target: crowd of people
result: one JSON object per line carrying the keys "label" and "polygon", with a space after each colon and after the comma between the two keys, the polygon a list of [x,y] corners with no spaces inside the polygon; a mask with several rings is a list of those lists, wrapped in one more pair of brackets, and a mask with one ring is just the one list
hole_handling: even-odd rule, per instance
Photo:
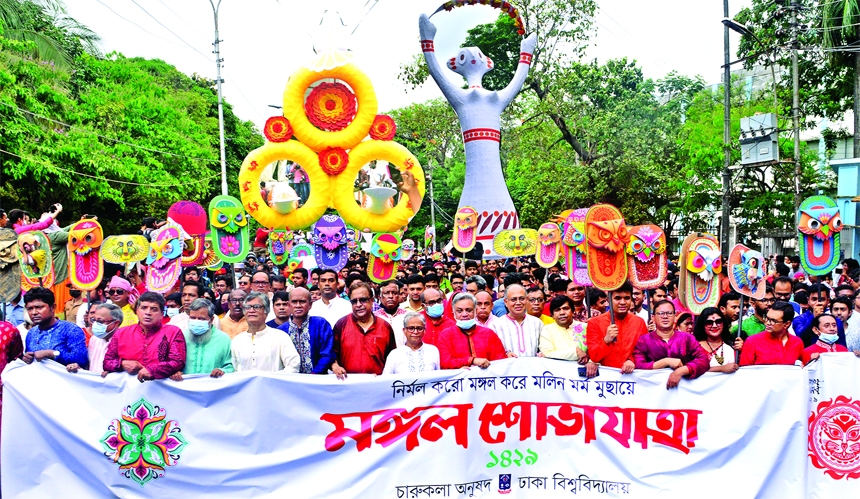
{"label": "crowd of people", "polygon": [[65,365],[71,374],[85,369],[103,375],[122,371],[142,381],[202,374],[219,377],[227,373],[257,370],[347,376],[360,373],[380,375],[441,369],[487,368],[492,362],[506,358],[542,357],[580,363],[589,377],[597,376],[600,365],[619,369],[626,374],[636,369],[670,369],[667,388],[676,387],[682,378],[695,378],[709,371],[731,373],[746,365],[805,365],[824,352],[860,352],[860,264],[846,259],[836,286],[777,267],[769,276],[765,298],[749,300],[743,311],[739,294],[724,290],[718,305],[694,317],[679,299],[675,265],[671,265],[666,285],[650,290],[635,289],[628,282],[610,294],[569,281],[560,266],[542,269],[530,259],[467,261],[414,257],[400,266],[395,279],[376,285],[366,275],[367,260],[360,252],[352,255],[342,271],[297,268],[291,271],[278,269],[262,252],[250,255],[244,265],[236,265],[234,274],[186,268],[174,291],[164,295],[147,291],[139,275],[112,275],[93,291],[77,293],[60,305],[51,289],[33,288],[5,307],[5,322],[0,323],[4,362],[19,358],[28,363],[50,359]]}

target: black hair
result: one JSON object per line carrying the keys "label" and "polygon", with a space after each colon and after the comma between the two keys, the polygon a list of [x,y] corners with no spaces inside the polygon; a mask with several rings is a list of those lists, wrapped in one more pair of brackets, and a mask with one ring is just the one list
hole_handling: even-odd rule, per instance
{"label": "black hair", "polygon": [[425,278],[422,276],[418,274],[414,274],[409,276],[406,280],[407,287],[409,285],[421,283],[423,285],[425,282]]}
{"label": "black hair", "polygon": [[303,268],[297,268],[292,271],[292,274],[297,274],[302,275],[307,281],[308,276],[308,272],[307,269]]}
{"label": "black hair", "polygon": [[562,279],[558,279],[551,281],[549,286],[550,292],[559,293],[559,292],[564,293],[566,291],[569,281]]}
{"label": "black hair", "polygon": [[726,293],[721,296],[719,302],[719,307],[724,308],[727,306],[729,301],[740,301],[741,295],[733,291]]}
{"label": "black hair", "polygon": [[771,309],[782,313],[782,320],[785,322],[790,322],[794,318],[795,312],[794,308],[790,303],[783,301],[776,301],[771,307]]}
{"label": "black hair", "polygon": [[693,333],[697,341],[707,341],[707,335],[705,331],[705,324],[707,319],[711,316],[716,314],[723,320],[723,328],[721,334],[721,338],[724,343],[729,346],[733,345],[734,339],[730,332],[730,325],[725,315],[717,307],[706,307],[698,317],[694,325]]}
{"label": "black hair", "polygon": [[181,293],[177,292],[175,292],[168,294],[165,298],[165,302],[167,301],[171,301],[178,304],[181,304]]}
{"label": "black hair", "polygon": [[42,287],[36,287],[29,290],[24,296],[24,302],[25,306],[34,301],[41,301],[50,306],[55,306],[55,295],[52,290]]}
{"label": "black hair", "polygon": [[630,281],[625,281],[619,288],[614,291],[619,292],[627,292],[631,294],[632,296],[633,288],[633,287]]}
{"label": "black hair", "polygon": [[477,262],[473,260],[467,260],[465,263],[465,267],[463,268],[477,268],[478,266]]}
{"label": "black hair", "polygon": [[551,315],[565,304],[568,304],[571,310],[574,310],[575,306],[572,299],[565,295],[558,295],[553,298],[550,302],[549,309]]}
{"label": "black hair", "polygon": [[[165,306],[165,297],[158,293],[148,291],[144,293],[138,298],[137,303],[138,304],[146,302],[149,303],[156,303],[159,307],[160,310],[163,310]],[[181,301],[181,294],[180,299]]]}
{"label": "black hair", "polygon": [[180,289],[191,286],[196,288],[198,298],[202,298],[205,288],[199,281],[185,281]]}
{"label": "black hair", "polygon": [[286,277],[285,277],[281,275],[275,275],[271,277],[271,282],[273,283],[277,282],[286,285]]}
{"label": "black hair", "polygon": [[278,291],[274,293],[273,292],[272,301],[272,305],[277,300],[279,300],[289,302],[290,297],[289,292],[285,291]]}

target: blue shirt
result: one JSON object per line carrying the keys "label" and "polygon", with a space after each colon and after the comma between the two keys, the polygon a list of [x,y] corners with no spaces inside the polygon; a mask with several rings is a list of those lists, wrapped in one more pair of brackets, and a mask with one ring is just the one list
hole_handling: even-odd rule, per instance
{"label": "blue shirt", "polygon": [[16,327],[24,322],[24,312],[25,310],[22,304],[22,300],[20,298],[18,304],[14,305],[10,303],[4,303],[4,316],[6,321],[11,323]]}
{"label": "blue shirt", "polygon": [[[310,361],[312,374],[325,374],[336,359],[333,346],[333,329],[327,320],[321,317],[308,316],[302,326],[302,330],[306,326],[309,337]],[[301,357],[306,355],[305,349],[301,342],[301,330],[291,320],[276,328],[288,334]],[[302,372],[301,365],[307,362],[307,358],[302,358],[300,362],[300,372]]]}
{"label": "blue shirt", "polygon": [[501,317],[507,314],[507,310],[506,306],[504,302],[504,298],[500,298],[495,300],[493,304],[492,314],[497,317]]}
{"label": "blue shirt", "polygon": [[52,350],[59,351],[59,355],[54,360],[59,363],[65,365],[76,363],[84,369],[88,369],[88,353],[83,330],[74,324],[63,320],[56,320],[53,326],[43,331],[40,326],[36,325],[27,332],[25,352],[35,352],[41,350]]}
{"label": "blue shirt", "polygon": [[[808,311],[793,319],[792,325],[795,335],[804,342],[804,347],[808,347],[816,343],[817,339],[817,335],[813,332],[812,323],[815,317],[811,311]],[[838,339],[835,344],[846,346],[846,338],[841,319],[836,318],[838,330]],[[829,309],[825,312],[829,313]]]}

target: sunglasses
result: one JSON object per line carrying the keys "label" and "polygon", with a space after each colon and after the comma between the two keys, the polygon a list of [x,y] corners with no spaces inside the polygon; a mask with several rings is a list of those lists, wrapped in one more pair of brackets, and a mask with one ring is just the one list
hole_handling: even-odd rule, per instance
{"label": "sunglasses", "polygon": [[721,326],[723,323],[723,319],[715,319],[713,320],[705,320],[705,325],[708,326]]}
{"label": "sunglasses", "polygon": [[120,289],[110,289],[105,292],[108,295],[119,295],[127,293],[127,291]]}
{"label": "sunglasses", "polygon": [[357,298],[349,300],[352,305],[355,305],[359,303],[364,304],[366,304],[371,301],[371,299],[367,297],[360,297],[362,298]]}

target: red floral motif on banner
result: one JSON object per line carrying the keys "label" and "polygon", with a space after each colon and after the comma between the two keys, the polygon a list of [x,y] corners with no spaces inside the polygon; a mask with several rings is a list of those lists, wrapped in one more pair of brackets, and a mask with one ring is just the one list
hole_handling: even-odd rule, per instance
{"label": "red floral motif on banner", "polygon": [[808,444],[809,456],[813,466],[822,470],[834,479],[843,479],[860,478],[860,401],[839,395],[835,400],[822,401],[810,415],[808,422]]}

